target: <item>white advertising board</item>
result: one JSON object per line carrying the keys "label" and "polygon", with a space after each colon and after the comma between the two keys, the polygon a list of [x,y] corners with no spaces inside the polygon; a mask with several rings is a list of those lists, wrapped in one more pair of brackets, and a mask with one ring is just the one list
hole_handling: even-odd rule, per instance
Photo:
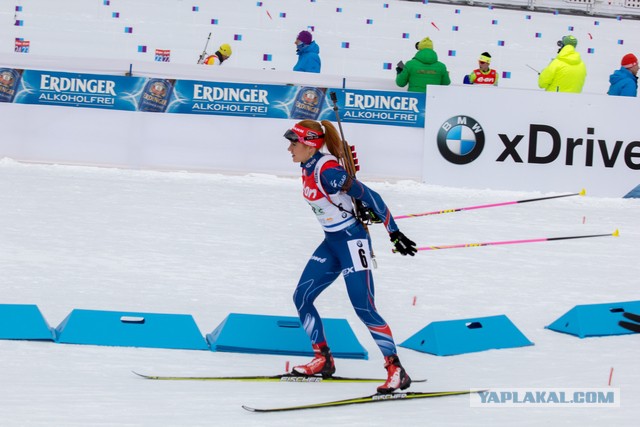
{"label": "white advertising board", "polygon": [[426,183],[458,187],[557,192],[586,190],[591,196],[622,197],[640,184],[640,129],[635,122],[639,120],[640,104],[636,98],[613,97],[598,95],[555,93],[487,87],[432,87],[428,89],[426,106],[425,141],[423,179]]}

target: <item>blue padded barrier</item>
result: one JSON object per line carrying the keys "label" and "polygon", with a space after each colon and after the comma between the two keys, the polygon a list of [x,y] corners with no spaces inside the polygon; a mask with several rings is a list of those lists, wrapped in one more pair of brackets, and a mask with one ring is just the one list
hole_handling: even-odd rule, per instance
{"label": "blue padded barrier", "polygon": [[[300,321],[297,317],[288,317],[263,315],[230,313],[224,321],[211,333],[206,336],[212,351],[285,355],[302,355],[313,356],[313,352],[309,338],[302,327]],[[328,344],[334,357],[354,359],[368,359],[368,353],[358,341],[348,323],[345,319],[323,319]]]}
{"label": "blue padded barrier", "polygon": [[0,339],[23,340],[48,340],[53,341],[54,337],[53,331],[44,318],[36,305],[10,304],[0,304]]}
{"label": "blue padded barrier", "polygon": [[57,343],[159,348],[176,349],[205,350],[209,349],[206,341],[200,332],[191,315],[106,311],[74,309],[56,329],[56,339]]}
{"label": "blue padded barrier", "polygon": [[504,314],[495,316],[432,322],[415,334],[400,344],[400,346],[418,351],[441,356],[455,355],[492,349],[501,349],[533,345]]}
{"label": "blue padded barrier", "polygon": [[576,336],[582,338],[588,337],[631,334],[633,332],[618,325],[619,320],[628,320],[623,317],[623,312],[640,313],[640,301],[629,301],[627,302],[616,302],[585,305],[576,305],[566,313],[546,327],[551,330]]}

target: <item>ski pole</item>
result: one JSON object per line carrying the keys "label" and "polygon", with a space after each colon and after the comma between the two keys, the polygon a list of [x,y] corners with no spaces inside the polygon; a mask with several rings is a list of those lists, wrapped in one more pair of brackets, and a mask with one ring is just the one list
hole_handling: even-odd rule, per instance
{"label": "ski pole", "polygon": [[401,219],[433,215],[458,212],[479,209],[497,207],[537,201],[541,201],[560,198],[575,196],[579,195],[584,196],[586,192],[583,188],[580,192],[568,194],[553,196],[512,201],[465,207],[452,209],[448,209],[436,211],[413,214],[402,215],[393,217],[397,220]]}
{"label": "ski pole", "polygon": [[539,71],[536,69],[527,64],[525,64],[526,66],[534,71],[539,75],[540,75],[540,71]]}
{"label": "ski pole", "polygon": [[[517,240],[473,243],[468,243],[449,245],[430,246],[420,247],[416,249],[419,251],[435,250],[474,247],[491,246],[514,244],[518,244],[542,242],[551,241],[564,240],[586,238],[604,237],[608,236],[619,237],[619,230],[616,230],[612,233],[589,235],[583,235],[559,237],[549,237]],[[393,250],[391,251],[395,252],[397,251]]]}
{"label": "ski pole", "polygon": [[202,64],[207,54],[206,49],[207,51],[208,44],[210,40],[211,34],[211,32],[210,32],[206,41],[205,46],[202,53],[199,58],[197,62],[197,64]]}

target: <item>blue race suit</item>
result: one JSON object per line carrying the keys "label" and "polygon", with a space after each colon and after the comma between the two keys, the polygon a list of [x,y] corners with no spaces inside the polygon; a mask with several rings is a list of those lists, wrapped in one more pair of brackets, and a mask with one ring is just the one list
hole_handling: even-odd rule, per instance
{"label": "blue race suit", "polygon": [[[366,326],[384,356],[395,355],[397,351],[390,328],[374,307],[374,284],[371,268],[371,241],[363,226],[353,215],[352,197],[361,201],[374,210],[390,233],[398,229],[388,209],[379,194],[370,189],[355,179],[349,177],[346,171],[337,162],[334,157],[318,152],[308,161],[302,164],[303,195],[314,211],[325,232],[325,238],[312,255],[301,276],[293,297],[300,319],[313,344],[321,344],[326,342],[324,331],[320,315],[314,305],[315,298],[342,274],[346,283],[348,295],[356,313]],[[352,183],[345,193],[341,191],[343,186],[350,178]]]}

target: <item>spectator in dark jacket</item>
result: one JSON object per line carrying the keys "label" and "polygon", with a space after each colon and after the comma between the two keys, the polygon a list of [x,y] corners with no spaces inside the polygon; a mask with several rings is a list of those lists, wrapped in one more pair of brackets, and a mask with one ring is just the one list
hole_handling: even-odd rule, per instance
{"label": "spectator in dark jacket", "polygon": [[298,35],[295,41],[297,48],[298,61],[293,68],[293,71],[320,73],[321,67],[321,62],[319,54],[319,47],[313,39],[311,33],[307,31],[301,31]]}
{"label": "spectator in dark jacket", "polygon": [[637,97],[638,78],[637,75],[639,68],[638,59],[634,54],[631,53],[624,55],[621,61],[621,67],[609,76],[610,87],[607,93],[609,95],[620,96]]}
{"label": "spectator in dark jacket", "polygon": [[433,49],[433,42],[427,37],[416,44],[417,54],[404,65],[401,61],[396,69],[397,74],[396,79],[397,86],[402,87],[408,85],[408,91],[417,92],[426,92],[426,85],[448,85],[451,83],[448,71],[446,67],[443,63],[438,61],[438,57],[436,53]]}

